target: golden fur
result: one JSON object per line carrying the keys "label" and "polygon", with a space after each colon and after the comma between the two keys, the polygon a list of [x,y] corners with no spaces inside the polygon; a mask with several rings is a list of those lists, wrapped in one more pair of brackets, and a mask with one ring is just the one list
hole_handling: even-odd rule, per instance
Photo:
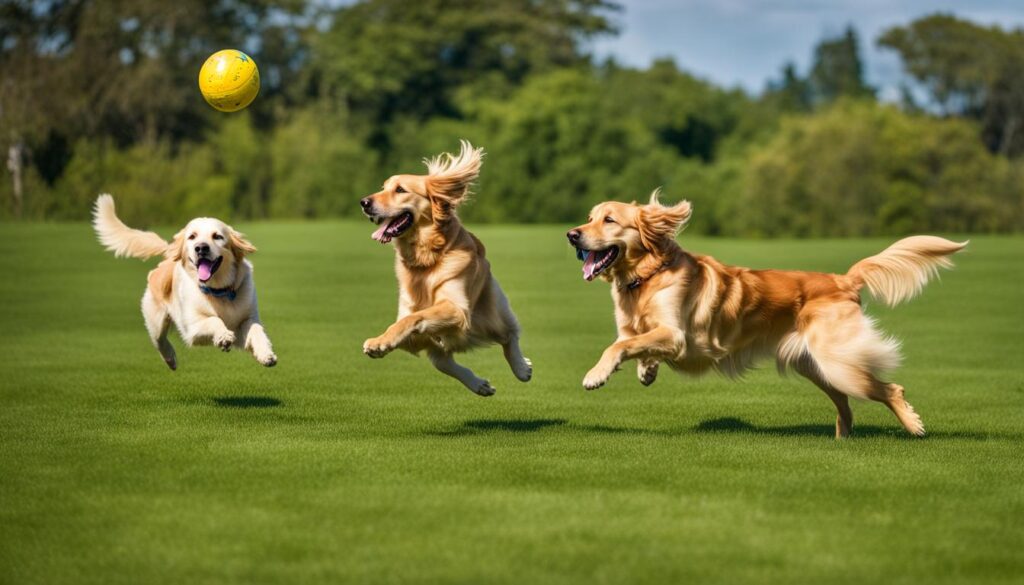
{"label": "golden fur", "polygon": [[[413,353],[424,351],[438,370],[457,379],[473,392],[483,396],[493,395],[494,389],[490,383],[454,361],[452,354],[490,343],[500,344],[515,376],[523,382],[532,377],[532,363],[523,357],[519,347],[520,328],[506,297],[491,273],[483,244],[461,225],[455,209],[469,196],[469,190],[479,173],[483,152],[463,140],[458,156],[444,155],[426,161],[427,175],[395,175],[386,180],[380,191],[361,200],[364,213],[380,226],[373,238],[383,243],[394,241],[396,253],[395,269],[399,284],[398,319],[379,336],[366,340],[362,351],[371,358],[380,358],[398,347]],[[390,230],[398,225],[405,226],[400,233]]]}
{"label": "golden fur", "polygon": [[[129,228],[117,217],[113,198],[105,193],[97,199],[94,209],[94,228],[101,243],[118,257],[148,258],[162,254],[165,258],[147,277],[148,286],[142,300],[142,309],[150,339],[172,371],[177,368],[176,353],[167,338],[169,325],[173,322],[188,345],[216,345],[226,352],[238,345],[251,352],[260,363],[268,367],[276,364],[277,359],[259,318],[251,264],[245,257],[256,251],[255,247],[230,226],[213,218],[198,218],[191,221],[168,243],[157,234]],[[197,267],[201,260],[213,266],[212,274],[202,282]],[[205,294],[199,286],[206,286],[233,297]]]}
{"label": "golden fur", "polygon": [[859,293],[863,286],[884,303],[893,305],[915,296],[940,267],[951,267],[949,256],[967,245],[931,236],[915,236],[900,240],[879,254],[856,263],[846,274],[750,269],[725,265],[710,257],[689,253],[678,245],[674,238],[692,214],[690,204],[684,201],[670,207],[660,204],[656,190],[647,205],[606,202],[595,206],[587,223],[568,232],[570,242],[588,259],[584,272],[590,279],[603,258],[611,262],[597,275],[611,283],[618,337],[583,380],[588,390],[601,387],[624,360],[638,359],[638,377],[646,385],[654,382],[660,361],[680,371],[696,375],[713,369],[736,377],[762,357],[775,356],[781,372],[790,367],[819,386],[837,407],[836,438],[848,436],[853,422],[847,397],[864,398],[885,403],[910,433],[923,436],[925,427],[905,398],[902,385],[881,381],[880,374],[899,365],[899,343],[878,332],[873,320],[862,313]]}

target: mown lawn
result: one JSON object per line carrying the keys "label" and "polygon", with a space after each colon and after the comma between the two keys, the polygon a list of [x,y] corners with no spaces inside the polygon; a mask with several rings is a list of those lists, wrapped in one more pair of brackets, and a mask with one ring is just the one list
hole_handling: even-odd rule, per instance
{"label": "mown lawn", "polygon": [[[598,392],[583,392],[579,382],[614,334],[607,284],[584,282],[560,226],[478,228],[495,270],[524,326],[524,350],[535,364],[535,378],[529,385],[514,380],[496,347],[465,356],[464,361],[498,388],[496,397],[481,399],[432,369],[425,359],[397,353],[375,361],[361,355],[361,341],[382,331],[394,315],[396,298],[391,251],[370,240],[371,225],[362,223],[267,223],[242,226],[261,249],[253,258],[263,316],[281,363],[265,370],[244,353],[179,348],[179,372],[169,372],[146,337],[138,307],[148,265],[103,253],[86,225],[0,225],[0,498],[0,582],[7,583],[735,583],[1021,583],[1024,563],[1024,238],[975,237],[956,267],[912,303],[892,311],[869,305],[886,329],[905,341],[906,364],[891,377],[903,385],[931,434],[923,440],[910,439],[880,404],[856,403],[853,439],[833,441],[834,408],[825,396],[805,380],[779,378],[770,363],[738,384],[715,376],[686,380],[665,370],[652,388],[642,388],[629,367]],[[840,271],[889,244],[886,240],[818,241],[724,241],[684,237],[684,245],[739,265]]]}

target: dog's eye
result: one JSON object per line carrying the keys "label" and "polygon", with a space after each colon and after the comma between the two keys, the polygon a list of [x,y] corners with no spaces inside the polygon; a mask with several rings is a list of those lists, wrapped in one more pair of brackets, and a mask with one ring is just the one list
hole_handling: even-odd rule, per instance
{"label": "dog's eye", "polygon": [[401,185],[397,185],[399,186],[396,186],[395,191],[397,193],[406,193],[407,191]]}
{"label": "dog's eye", "polygon": [[218,233],[215,233],[212,237],[213,240],[223,240],[224,238],[225,237]]}
{"label": "dog's eye", "polygon": [[614,219],[610,216],[606,216],[603,221],[605,222],[603,223],[616,223]]}
{"label": "dog's eye", "polygon": [[193,233],[188,236],[189,241],[190,240],[195,240],[197,236],[195,233]]}

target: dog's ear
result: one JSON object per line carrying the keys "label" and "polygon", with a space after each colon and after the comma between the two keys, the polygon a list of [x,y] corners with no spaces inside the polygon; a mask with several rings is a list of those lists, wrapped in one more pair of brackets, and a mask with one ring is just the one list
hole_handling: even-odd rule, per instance
{"label": "dog's ear", "polygon": [[432,204],[435,216],[445,217],[452,208],[468,198],[472,184],[478,177],[484,153],[482,148],[474,148],[467,140],[462,140],[460,153],[456,156],[446,153],[425,161],[428,171],[425,181],[426,193]]}
{"label": "dog's ear", "polygon": [[229,235],[229,245],[237,259],[241,260],[243,258],[247,255],[257,251],[256,247],[246,239],[243,234],[229,227],[228,229]]}
{"label": "dog's ear", "polygon": [[691,205],[688,201],[683,200],[672,206],[664,206],[659,202],[660,188],[652,192],[649,204],[640,207],[640,212],[638,218],[638,225],[641,241],[644,247],[652,251],[659,250],[665,241],[674,239],[684,226],[691,216]]}
{"label": "dog's ear", "polygon": [[176,262],[182,262],[184,258],[185,229],[184,228],[174,235],[164,254],[166,258]]}

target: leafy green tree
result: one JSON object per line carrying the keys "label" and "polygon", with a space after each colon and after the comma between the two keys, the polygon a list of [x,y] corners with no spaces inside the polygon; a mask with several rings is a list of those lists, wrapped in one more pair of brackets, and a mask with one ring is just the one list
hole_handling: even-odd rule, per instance
{"label": "leafy green tree", "polygon": [[781,80],[769,82],[766,93],[765,98],[774,101],[783,112],[806,112],[812,110],[812,91],[810,83],[799,75],[793,62],[788,62],[783,66]]}
{"label": "leafy green tree", "polygon": [[913,22],[907,26],[890,28],[879,39],[879,45],[892,49],[900,55],[906,70],[928,94],[933,105],[948,115],[959,115],[976,119],[981,123],[983,138],[991,150],[1006,155],[1018,155],[1024,152],[1024,72],[1024,30],[1005,31],[997,26],[983,27],[950,15],[936,14]]}
{"label": "leafy green tree", "polygon": [[736,218],[739,232],[768,236],[852,236],[932,230],[985,232],[1010,229],[1024,219],[1019,213],[1022,188],[1006,190],[1009,169],[1002,160],[988,153],[980,142],[972,138],[977,129],[964,120],[939,120],[926,116],[905,114],[894,107],[865,102],[842,101],[814,116],[787,118],[773,141],[752,152]]}
{"label": "leafy green tree", "polygon": [[353,110],[367,113],[376,123],[387,123],[401,113],[423,119],[436,115],[453,116],[459,115],[452,96],[463,86],[479,82],[519,84],[530,73],[579,64],[587,59],[580,50],[582,40],[614,30],[606,14],[616,6],[604,0],[432,0],[409,2],[403,0],[369,0],[338,8],[329,30],[313,39],[314,58],[310,72],[325,95],[342,100]]}
{"label": "leafy green tree", "polygon": [[841,97],[861,98],[874,96],[874,90],[865,81],[863,64],[860,57],[858,36],[851,25],[840,37],[823,40],[815,49],[813,63],[808,80],[813,103],[818,105],[829,103]]}

